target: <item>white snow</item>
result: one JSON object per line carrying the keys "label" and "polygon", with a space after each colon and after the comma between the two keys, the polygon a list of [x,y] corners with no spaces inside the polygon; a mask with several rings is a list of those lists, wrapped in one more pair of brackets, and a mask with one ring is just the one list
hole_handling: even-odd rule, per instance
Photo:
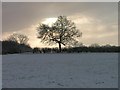
{"label": "white snow", "polygon": [[3,69],[2,74],[2,87],[5,88],[117,88],[118,86],[118,54],[116,53],[80,53],[78,54],[21,54],[7,55],[3,55],[2,68]]}

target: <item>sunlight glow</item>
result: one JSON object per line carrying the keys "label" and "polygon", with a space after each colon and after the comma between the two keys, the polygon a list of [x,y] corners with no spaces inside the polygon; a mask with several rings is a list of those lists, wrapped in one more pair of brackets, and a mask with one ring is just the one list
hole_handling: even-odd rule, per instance
{"label": "sunlight glow", "polygon": [[56,22],[57,18],[47,18],[45,19],[44,19],[42,23],[45,24],[49,25],[50,26],[54,23]]}

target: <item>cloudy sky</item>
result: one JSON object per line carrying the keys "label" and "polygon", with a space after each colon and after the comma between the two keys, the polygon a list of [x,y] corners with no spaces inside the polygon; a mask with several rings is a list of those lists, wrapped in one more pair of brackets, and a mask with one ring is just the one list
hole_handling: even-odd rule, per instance
{"label": "cloudy sky", "polygon": [[62,3],[53,3],[45,2],[47,3],[39,2],[3,2],[2,5],[3,5],[2,10],[2,34],[3,34],[2,38],[5,39],[11,34],[14,33],[21,33],[27,35],[29,38],[29,44],[33,47],[44,47],[45,45],[41,43],[39,39],[37,39],[37,32],[36,28],[39,23],[43,23],[47,24],[51,22],[50,21],[54,22],[58,16],[63,15],[67,16],[67,17],[75,23],[77,27],[83,34],[83,36],[78,40],[81,42],[86,45],[90,45],[93,43],[97,43],[101,45],[108,44],[114,45],[118,45],[118,3],[116,2],[91,2],[82,3],[84,2],[68,3],[70,2],[64,3],[66,2]]}

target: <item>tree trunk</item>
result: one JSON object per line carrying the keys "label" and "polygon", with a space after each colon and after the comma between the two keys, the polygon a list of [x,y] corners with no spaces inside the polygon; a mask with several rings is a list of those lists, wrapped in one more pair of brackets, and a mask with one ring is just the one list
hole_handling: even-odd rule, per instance
{"label": "tree trunk", "polygon": [[59,52],[61,52],[61,43],[57,43],[59,44]]}
{"label": "tree trunk", "polygon": [[61,52],[61,34],[60,37],[60,41],[58,42],[59,44],[59,52]]}

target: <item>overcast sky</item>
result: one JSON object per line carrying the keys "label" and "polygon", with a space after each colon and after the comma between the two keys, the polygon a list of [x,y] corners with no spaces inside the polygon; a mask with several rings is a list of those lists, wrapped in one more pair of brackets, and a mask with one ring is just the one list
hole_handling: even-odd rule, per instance
{"label": "overcast sky", "polygon": [[83,44],[88,45],[93,44],[91,43],[105,44],[118,45],[118,3],[116,2],[100,2],[102,3],[98,2],[94,3],[90,2],[82,3],[84,2],[76,3],[53,3],[45,2],[47,3],[37,2],[3,2],[2,5],[3,5],[2,10],[2,17],[3,39],[5,39],[11,34],[15,32],[24,34],[28,36],[29,38],[29,44],[33,47],[40,46],[40,47],[45,45],[41,44],[40,40],[36,38],[37,36],[37,32],[36,28],[38,24],[39,23],[44,22],[50,18],[56,18],[60,15],[64,15],[66,16],[75,23],[77,27],[83,34],[82,38],[79,39]]}

